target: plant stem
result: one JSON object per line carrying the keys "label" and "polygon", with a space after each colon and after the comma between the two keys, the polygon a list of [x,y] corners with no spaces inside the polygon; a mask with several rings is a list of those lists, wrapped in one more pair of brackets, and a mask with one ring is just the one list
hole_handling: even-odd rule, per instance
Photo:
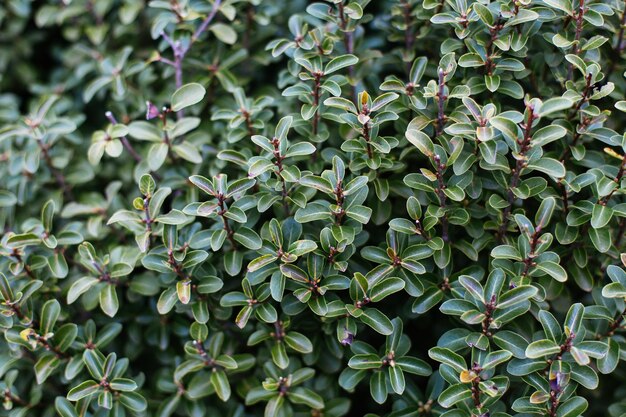
{"label": "plant stem", "polygon": [[488,337],[492,337],[492,332],[488,329],[493,321],[493,313],[495,310],[497,304],[496,295],[494,294],[489,301],[485,305],[485,310],[484,314],[485,316],[481,324],[483,334]]}
{"label": "plant stem", "polygon": [[438,75],[438,91],[436,95],[436,98],[438,105],[437,126],[435,132],[436,137],[439,137],[443,132],[445,124],[446,118],[444,111],[445,102],[448,98],[445,94],[445,80],[446,72],[441,68],[439,68]]}
{"label": "plant stem", "polygon": [[341,210],[335,214],[335,225],[341,225],[343,219],[346,213],[343,207],[344,197],[342,185],[342,181],[339,180],[335,188],[334,192],[335,196],[336,204]]}
{"label": "plant stem", "polygon": [[23,263],[24,267],[24,270],[28,276],[32,279],[36,279],[35,275],[30,267],[23,259],[17,248],[14,248],[11,253],[10,256],[14,257],[17,261],[19,263]]}
{"label": "plant stem", "polygon": [[312,135],[316,136],[318,132],[318,128],[320,113],[320,98],[321,78],[323,74],[317,71],[314,75],[315,80],[314,87],[312,92],[313,100],[313,106],[317,108],[312,119]]}
{"label": "plant stem", "polygon": [[618,185],[607,195],[598,201],[598,204],[605,205],[607,204],[617,189],[619,188],[619,184],[621,180],[624,175],[626,168],[626,155],[624,155],[616,176],[613,181]]}
{"label": "plant stem", "polygon": [[524,168],[526,166],[525,155],[529,148],[530,147],[532,126],[533,122],[537,117],[532,106],[527,105],[528,116],[524,126],[524,135],[521,141],[518,138],[516,141],[520,147],[519,157],[516,161],[516,166],[513,170],[513,173],[507,193],[507,198],[509,205],[504,209],[502,223],[499,228],[498,237],[501,242],[504,238],[508,227],[509,217],[512,210],[513,203],[515,202],[515,195],[512,190],[517,187],[520,178],[521,172]]}
{"label": "plant stem", "polygon": [[[194,33],[191,38],[190,42],[185,48],[180,41],[174,41],[164,32],[161,33],[162,36],[171,47],[174,57],[174,61],[160,59],[165,62],[173,66],[175,71],[175,80],[177,89],[183,86],[183,62],[186,55],[193,45],[206,30],[211,22],[215,17],[219,9],[222,0],[215,0],[211,11]],[[180,119],[184,116],[184,110],[177,111],[177,118]]]}
{"label": "plant stem", "polygon": [[[344,33],[343,39],[346,53],[351,54],[353,53],[354,45],[354,38],[353,36],[354,32],[347,30],[348,23],[347,18],[344,12],[344,6],[343,0],[338,3],[338,10],[340,22],[340,28]],[[355,76],[354,66],[350,65],[348,69],[351,80],[352,81],[354,80]],[[357,95],[356,86],[352,85],[352,91],[354,100],[357,100]]]}
{"label": "plant stem", "polygon": [[285,214],[288,218],[290,215],[290,211],[287,199],[288,195],[288,192],[285,179],[283,178],[281,174],[284,169],[282,162],[284,158],[280,153],[279,146],[280,148],[280,142],[277,138],[273,138],[271,142],[274,148],[273,154],[276,160],[274,163],[279,170],[275,172],[278,179],[281,183],[282,190],[281,192],[283,208],[284,208]]}
{"label": "plant stem", "polygon": [[217,195],[219,211],[216,213],[221,217],[223,224],[223,228],[226,232],[228,241],[230,242],[234,250],[237,250],[237,244],[234,238],[234,231],[231,229],[227,219],[224,215],[227,211],[225,207],[225,198],[222,194]]}
{"label": "plant stem", "polygon": [[[579,5],[578,10],[575,14],[574,18],[576,23],[575,37],[574,42],[574,55],[579,56],[581,51],[580,40],[582,33],[584,21],[585,5],[585,0],[579,0]],[[573,65],[571,62],[569,66],[567,80],[571,80],[573,76]]]}
{"label": "plant stem", "polygon": [[615,333],[622,325],[624,321],[624,315],[626,315],[626,309],[625,309],[619,313],[613,320],[605,334],[597,336],[597,339],[601,339],[609,337],[612,337]]}
{"label": "plant stem", "polygon": [[65,177],[61,171],[54,167],[52,159],[49,153],[50,145],[44,144],[41,139],[37,139],[37,142],[40,148],[46,164],[48,168],[55,178],[56,182],[63,191],[64,194],[67,199],[73,201],[74,198],[69,185],[67,183]]}
{"label": "plant stem", "polygon": [[493,43],[497,40],[500,31],[504,28],[504,24],[500,22],[499,17],[492,28],[489,28],[490,36],[486,47],[486,51],[485,71],[487,75],[492,75],[492,73],[495,68],[495,64],[492,59],[493,49]]}
{"label": "plant stem", "polygon": [[530,244],[529,253],[527,257],[523,261],[524,265],[525,265],[521,275],[522,278],[527,276],[532,265],[534,265],[533,258],[534,260],[536,248],[539,242],[539,235],[542,229],[541,225],[537,225],[533,234],[530,239]]}
{"label": "plant stem", "polygon": [[[436,174],[438,185],[435,190],[439,199],[440,207],[445,211],[446,209],[447,199],[446,195],[444,191],[446,187],[443,176],[443,170],[445,169],[445,165],[441,163],[440,155],[434,155],[433,159],[436,169]],[[447,213],[444,213],[441,221],[442,227],[442,238],[445,242],[449,241],[448,227],[449,228]]]}
{"label": "plant stem", "polygon": [[[413,51],[413,46],[415,39],[415,35],[412,26],[411,17],[411,12],[412,12],[410,3],[406,0],[402,0],[401,2],[403,9],[403,15],[405,27],[404,35],[405,47],[405,52],[407,55]],[[411,67],[411,63],[407,61],[406,66],[407,75],[411,74],[410,73]]]}

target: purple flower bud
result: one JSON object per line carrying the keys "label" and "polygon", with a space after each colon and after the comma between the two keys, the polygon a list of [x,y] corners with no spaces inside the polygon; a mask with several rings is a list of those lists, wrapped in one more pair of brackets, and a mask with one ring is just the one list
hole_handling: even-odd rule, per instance
{"label": "purple flower bud", "polygon": [[158,109],[154,104],[147,100],[146,104],[147,108],[146,119],[150,120],[159,116],[160,113]]}
{"label": "purple flower bud", "polygon": [[348,331],[349,330],[344,330],[344,337],[341,341],[340,343],[344,346],[349,346],[353,343],[354,339],[354,334]]}
{"label": "purple flower bud", "polygon": [[564,375],[560,372],[555,372],[554,377],[550,379],[550,390],[556,392],[556,393],[560,392],[562,388],[562,384]]}

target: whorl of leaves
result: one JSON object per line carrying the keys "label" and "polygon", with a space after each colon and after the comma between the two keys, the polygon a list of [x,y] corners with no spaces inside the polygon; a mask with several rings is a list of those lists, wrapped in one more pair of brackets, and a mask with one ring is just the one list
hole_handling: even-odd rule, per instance
{"label": "whorl of leaves", "polygon": [[379,416],[391,417],[626,416],[626,270],[626,72],[626,6],[623,0],[203,0],[5,0],[0,7],[0,313],[0,416],[20,417]]}

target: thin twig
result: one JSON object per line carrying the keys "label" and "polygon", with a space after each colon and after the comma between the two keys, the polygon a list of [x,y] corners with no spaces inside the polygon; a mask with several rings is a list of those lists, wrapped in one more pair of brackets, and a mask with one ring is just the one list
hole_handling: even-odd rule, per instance
{"label": "thin twig", "polygon": [[[175,41],[163,31],[161,35],[171,48],[174,56],[174,61],[162,59],[159,60],[174,67],[176,87],[179,88],[183,86],[183,62],[186,55],[189,51],[191,47],[207,29],[209,25],[216,16],[221,4],[221,0],[215,0],[210,13],[203,21],[193,34],[189,43],[187,46],[183,46],[180,41]],[[184,113],[182,110],[176,113],[178,119],[184,117]]]}
{"label": "thin twig", "polygon": [[521,140],[517,139],[516,141],[520,147],[519,157],[516,162],[516,166],[513,171],[513,172],[507,193],[508,206],[504,209],[502,223],[499,229],[498,237],[501,242],[504,238],[508,227],[509,218],[515,198],[515,195],[512,190],[517,187],[520,178],[521,172],[526,165],[525,156],[530,147],[531,139],[532,124],[537,117],[534,112],[534,108],[530,105],[527,105],[528,116],[524,127],[524,135]]}

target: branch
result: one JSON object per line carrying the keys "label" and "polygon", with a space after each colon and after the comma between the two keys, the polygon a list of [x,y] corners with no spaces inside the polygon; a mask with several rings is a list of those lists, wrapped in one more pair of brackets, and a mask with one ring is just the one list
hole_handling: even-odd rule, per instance
{"label": "branch", "polygon": [[516,163],[516,167],[514,168],[507,194],[508,202],[509,204],[504,211],[502,223],[499,229],[498,236],[499,240],[502,241],[507,231],[509,219],[508,218],[512,210],[512,206],[515,201],[515,195],[512,190],[512,189],[517,187],[520,178],[521,172],[526,165],[525,155],[530,146],[531,139],[532,123],[537,117],[532,106],[527,105],[528,115],[524,128],[524,135],[521,141],[518,139],[516,141],[520,147],[519,158]]}
{"label": "branch", "polygon": [[222,0],[216,0],[209,15],[206,17],[200,26],[196,31],[192,37],[190,45],[184,51],[184,55],[188,51],[193,43],[204,33],[208,26],[215,17],[219,9]]}
{"label": "branch", "polygon": [[[575,15],[574,18],[576,22],[576,29],[574,43],[574,55],[579,56],[581,51],[580,40],[583,28],[584,21],[585,5],[585,0],[579,0],[579,4],[578,11]],[[569,66],[567,80],[571,80],[573,76],[573,65],[571,62]]]}

